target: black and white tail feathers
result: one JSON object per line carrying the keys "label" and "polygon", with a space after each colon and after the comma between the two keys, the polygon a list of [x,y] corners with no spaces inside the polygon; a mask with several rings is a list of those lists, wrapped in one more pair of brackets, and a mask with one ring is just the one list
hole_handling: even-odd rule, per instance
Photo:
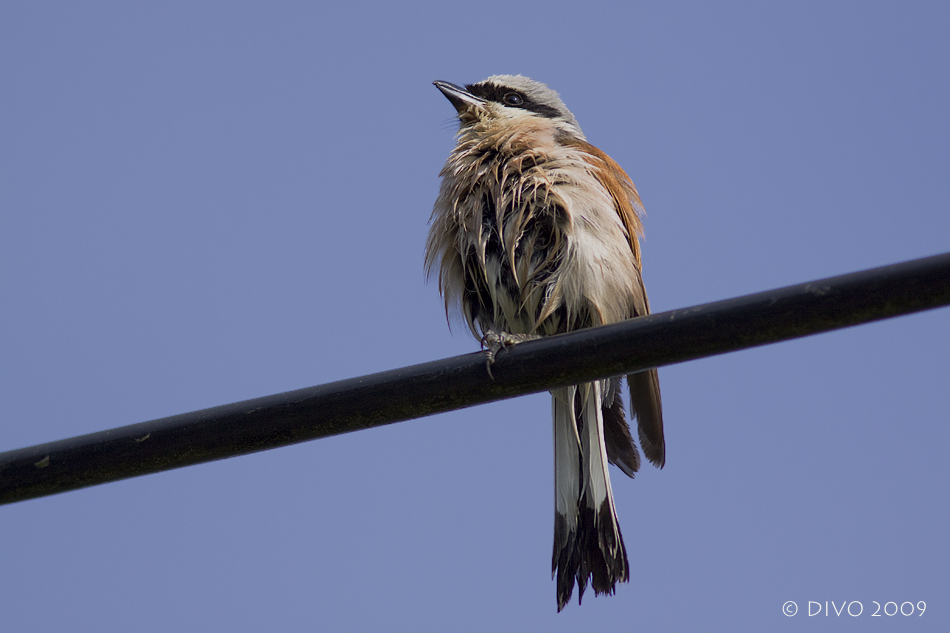
{"label": "black and white tail feathers", "polygon": [[[607,466],[608,462],[616,465],[631,478],[639,468],[640,457],[632,438],[623,407],[619,378],[552,390],[555,449],[555,529],[552,574],[557,580],[558,612],[570,601],[576,581],[580,602],[589,581],[596,595],[614,593],[616,583],[629,581],[629,564],[616,514]],[[632,409],[638,414],[641,443],[649,460],[661,467],[665,458],[661,419],[656,415],[660,410],[658,381],[654,370],[628,376],[633,399]]]}

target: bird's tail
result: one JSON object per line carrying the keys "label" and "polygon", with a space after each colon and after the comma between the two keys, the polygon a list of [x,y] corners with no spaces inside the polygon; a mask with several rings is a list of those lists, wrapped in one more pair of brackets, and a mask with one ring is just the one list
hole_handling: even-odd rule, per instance
{"label": "bird's tail", "polygon": [[555,530],[552,573],[557,580],[558,612],[570,601],[575,581],[578,585],[579,603],[589,580],[596,594],[613,593],[616,582],[625,582],[629,579],[628,561],[617,519],[607,468],[608,462],[604,438],[603,404],[608,381],[599,381],[552,390],[555,446]]}

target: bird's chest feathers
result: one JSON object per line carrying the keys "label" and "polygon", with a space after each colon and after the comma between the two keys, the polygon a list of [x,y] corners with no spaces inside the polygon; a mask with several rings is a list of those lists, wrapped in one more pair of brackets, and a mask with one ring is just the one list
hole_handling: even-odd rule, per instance
{"label": "bird's chest feathers", "polygon": [[457,238],[466,292],[462,297],[465,311],[485,326],[512,332],[550,334],[591,324],[587,296],[599,284],[597,267],[605,257],[600,239],[594,233],[618,234],[622,243],[624,235],[614,212],[612,221],[610,196],[599,186],[589,164],[577,153],[554,145],[538,147],[513,139],[506,143],[484,145],[456,155],[452,198],[456,200]]}

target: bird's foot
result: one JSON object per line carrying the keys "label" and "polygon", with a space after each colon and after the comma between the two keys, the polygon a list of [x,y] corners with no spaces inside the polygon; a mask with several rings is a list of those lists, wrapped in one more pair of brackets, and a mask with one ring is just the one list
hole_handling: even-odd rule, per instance
{"label": "bird's foot", "polygon": [[490,377],[494,380],[491,368],[495,361],[497,353],[519,343],[540,338],[538,334],[512,334],[504,332],[492,331],[485,333],[480,342],[483,348],[487,350],[486,368]]}

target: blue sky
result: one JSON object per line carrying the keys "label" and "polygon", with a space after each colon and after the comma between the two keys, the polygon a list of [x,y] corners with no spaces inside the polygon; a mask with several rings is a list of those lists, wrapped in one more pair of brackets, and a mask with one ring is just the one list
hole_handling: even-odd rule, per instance
{"label": "blue sky", "polygon": [[[942,2],[648,3],[238,3],[194,2],[5,2],[0,16],[0,451],[474,351],[477,346],[463,331],[449,332],[435,285],[424,283],[422,252],[440,168],[453,143],[453,109],[430,82],[469,83],[497,73],[524,73],[557,89],[591,141],[625,166],[647,208],[644,277],[654,310],[668,310],[950,250],[950,9]],[[950,440],[950,313],[946,309],[661,369],[668,449],[666,469],[644,469],[634,482],[611,470],[621,525],[631,558],[632,580],[612,597],[589,598],[558,615],[549,571],[553,528],[553,466],[549,396],[542,394],[0,508],[0,619],[10,631],[365,630],[787,630],[948,630],[950,487],[945,452]],[[808,601],[862,602],[861,616],[807,616]],[[925,615],[872,617],[875,602],[927,602]],[[781,613],[790,599],[800,606],[794,618]]]}

